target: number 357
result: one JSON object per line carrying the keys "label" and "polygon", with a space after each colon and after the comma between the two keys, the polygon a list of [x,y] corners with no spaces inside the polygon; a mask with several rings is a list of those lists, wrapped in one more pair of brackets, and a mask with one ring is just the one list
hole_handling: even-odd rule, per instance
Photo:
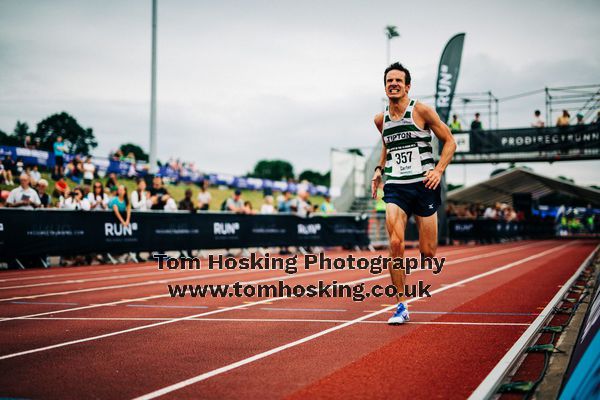
{"label": "number 357", "polygon": [[410,151],[405,151],[403,152],[399,152],[395,153],[396,163],[398,164],[402,164],[413,161],[412,160],[412,152]]}

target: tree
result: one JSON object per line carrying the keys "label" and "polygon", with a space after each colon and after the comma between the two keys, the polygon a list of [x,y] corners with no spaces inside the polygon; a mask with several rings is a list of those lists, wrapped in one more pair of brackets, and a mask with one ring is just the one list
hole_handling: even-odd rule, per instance
{"label": "tree", "polygon": [[276,180],[280,180],[294,177],[294,173],[293,166],[289,162],[282,160],[260,160],[256,164],[252,173],[248,174],[249,177],[253,177],[265,179]]}
{"label": "tree", "polygon": [[330,172],[322,174],[317,171],[310,170],[306,170],[299,174],[298,180],[301,181],[306,180],[316,185],[330,186]]}
{"label": "tree", "polygon": [[0,145],[9,146],[19,146],[19,141],[17,137],[13,135],[10,135],[0,130]]}
{"label": "tree", "polygon": [[65,144],[67,153],[89,154],[91,150],[98,145],[91,128],[84,128],[80,126],[75,118],[65,112],[61,112],[50,116],[39,122],[35,133],[32,137],[40,139],[42,149],[52,151],[52,146],[58,136],[62,136]]}
{"label": "tree", "polygon": [[141,161],[149,161],[149,155],[146,153],[144,151],[141,147],[135,144],[131,143],[125,143],[120,146],[120,149],[125,156],[132,152],[136,160]]}
{"label": "tree", "polygon": [[25,122],[23,122],[17,121],[15,127],[13,131],[13,134],[19,143],[24,143],[25,137],[32,134],[29,130],[29,125]]}

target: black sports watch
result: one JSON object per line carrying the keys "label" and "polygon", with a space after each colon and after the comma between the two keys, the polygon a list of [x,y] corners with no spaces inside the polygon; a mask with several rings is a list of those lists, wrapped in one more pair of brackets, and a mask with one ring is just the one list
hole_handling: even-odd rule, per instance
{"label": "black sports watch", "polygon": [[375,167],[374,171],[375,173],[378,169],[383,176],[384,169],[383,167],[378,165],[378,166]]}

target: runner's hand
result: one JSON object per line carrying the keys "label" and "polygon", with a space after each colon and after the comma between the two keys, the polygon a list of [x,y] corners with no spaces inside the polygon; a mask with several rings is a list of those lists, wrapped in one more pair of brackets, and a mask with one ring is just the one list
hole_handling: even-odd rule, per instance
{"label": "runner's hand", "polygon": [[377,198],[377,191],[381,182],[382,176],[381,178],[381,173],[378,169],[374,174],[373,178],[371,182],[372,198],[375,199]]}
{"label": "runner's hand", "polygon": [[441,180],[442,173],[436,169],[432,169],[425,172],[425,180],[424,178],[425,187],[429,189],[435,190],[438,186]]}

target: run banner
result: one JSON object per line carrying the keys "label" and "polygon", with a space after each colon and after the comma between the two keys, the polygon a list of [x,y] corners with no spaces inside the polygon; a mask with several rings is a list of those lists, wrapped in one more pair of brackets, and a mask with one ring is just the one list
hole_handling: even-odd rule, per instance
{"label": "run banner", "polygon": [[447,123],[451,108],[459,72],[465,35],[464,33],[460,33],[451,38],[447,44],[442,54],[438,69],[438,74],[436,84],[436,91],[435,100],[436,110],[442,122]]}

